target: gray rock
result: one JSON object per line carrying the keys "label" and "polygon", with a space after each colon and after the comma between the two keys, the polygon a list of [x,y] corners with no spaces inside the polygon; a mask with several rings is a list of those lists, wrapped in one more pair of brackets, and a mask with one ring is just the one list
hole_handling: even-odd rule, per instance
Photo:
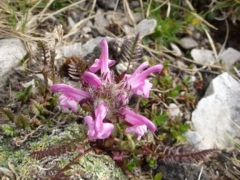
{"label": "gray rock", "polygon": [[133,16],[135,22],[138,23],[143,20],[144,17],[142,13],[134,13]]}
{"label": "gray rock", "polygon": [[139,33],[141,37],[148,35],[154,32],[155,28],[156,28],[157,22],[155,19],[145,19],[143,20],[138,24],[136,29],[135,30],[135,34],[138,34]]}
{"label": "gray rock", "polygon": [[67,19],[68,23],[68,27],[70,30],[73,26],[74,28],[75,23],[76,24],[72,17],[69,16]]}
{"label": "gray rock", "polygon": [[[84,44],[80,43],[76,43],[71,45],[59,47],[61,48],[58,51],[60,55],[62,52],[62,56],[67,57],[75,56],[79,57],[83,57],[90,53],[92,53],[95,47],[98,46],[100,42],[103,37],[99,37],[92,39],[88,41]],[[109,37],[104,37],[109,41],[113,39]],[[60,58],[62,57],[57,57]]]}
{"label": "gray rock", "polygon": [[102,6],[103,9],[109,9],[113,10],[117,4],[116,5],[117,1],[118,0],[98,0],[97,3],[101,6]]}
{"label": "gray rock", "polygon": [[236,50],[235,49],[230,47],[231,48],[229,48],[225,50],[220,54],[219,59],[222,60],[223,64],[226,68],[228,71],[232,70],[234,63],[237,63],[235,62],[240,61],[240,52]]}
{"label": "gray rock", "polygon": [[196,41],[191,37],[185,37],[180,40],[180,45],[185,49],[191,49],[197,47],[198,47],[198,45],[197,41]]}
{"label": "gray rock", "polygon": [[190,54],[191,54],[192,57],[194,61],[207,65],[213,65],[216,61],[216,59],[215,59],[213,51],[204,49],[193,49]]}
{"label": "gray rock", "polygon": [[184,136],[188,139],[187,140],[190,145],[195,145],[201,142],[202,138],[203,139],[197,132],[193,131],[189,131],[185,133],[184,132]]}
{"label": "gray rock", "polygon": [[170,116],[172,117],[176,117],[182,114],[181,113],[181,112],[179,108],[176,104],[172,103],[170,105],[169,103],[168,111]]}
{"label": "gray rock", "polygon": [[130,3],[130,7],[133,8],[137,8],[141,5],[140,4],[138,0],[134,0],[136,1],[131,1]]}
{"label": "gray rock", "polygon": [[128,35],[132,35],[134,30],[133,29],[132,27],[127,24],[125,24],[124,26],[123,24],[123,29],[127,36]]}
{"label": "gray rock", "polygon": [[183,54],[179,47],[175,44],[171,42],[170,41],[170,45],[172,49],[177,56],[182,56]]}
{"label": "gray rock", "polygon": [[27,52],[25,47],[23,43],[20,39],[11,38],[9,39],[4,39],[0,40],[0,65],[1,63],[0,70],[0,84],[4,83],[5,79],[6,80],[8,72],[14,67],[26,56]]}
{"label": "gray rock", "polygon": [[59,59],[61,58],[60,54],[62,54],[63,57],[67,57],[76,56],[81,57],[81,55],[83,52],[82,47],[82,43],[76,43],[74,44],[73,44],[66,46],[59,47],[59,49],[57,49],[57,54],[58,54],[57,58]]}
{"label": "gray rock", "polygon": [[197,107],[192,114],[192,121],[195,131],[204,138],[197,146],[201,149],[212,148],[216,147],[221,148],[229,148],[232,144],[230,140],[227,136],[227,134],[233,137],[240,137],[240,132],[239,128],[240,124],[240,112],[239,114],[240,106],[240,83],[233,78],[227,73],[223,73],[214,79],[212,81],[206,92],[205,97],[198,103]]}
{"label": "gray rock", "polygon": [[100,9],[98,9],[96,13],[96,15],[94,19],[95,20],[95,24],[96,24],[100,27],[105,27],[109,26],[109,22],[105,17],[103,13],[104,13],[104,11]]}
{"label": "gray rock", "polygon": [[95,20],[94,23],[95,21],[94,25],[95,23],[95,28],[102,36],[106,36],[106,31],[105,29],[108,25],[109,27],[109,21],[105,18],[104,11],[100,9],[98,9],[96,13],[96,15],[94,19]]}

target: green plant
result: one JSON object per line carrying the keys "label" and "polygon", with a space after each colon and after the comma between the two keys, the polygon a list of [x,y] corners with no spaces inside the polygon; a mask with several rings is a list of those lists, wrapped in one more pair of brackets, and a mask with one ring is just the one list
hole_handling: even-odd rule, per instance
{"label": "green plant", "polygon": [[4,133],[8,136],[16,136],[18,134],[13,127],[8,124],[3,124],[1,127]]}
{"label": "green plant", "polygon": [[212,16],[216,18],[217,11],[219,10],[221,11],[221,15],[225,16],[224,17],[223,19],[230,18],[235,25],[236,23],[237,22],[235,21],[240,20],[240,1],[238,0],[224,0],[220,1],[216,1],[213,3],[210,4],[213,5],[209,11],[209,16]]}
{"label": "green plant", "polygon": [[159,44],[163,46],[168,46],[169,42],[172,42],[179,43],[179,41],[176,35],[182,32],[183,25],[182,21],[178,21],[171,18],[166,17],[168,18],[163,19],[159,17],[157,20],[157,26],[153,35],[152,35],[155,40],[157,44]]}
{"label": "green plant", "polygon": [[17,99],[20,99],[18,100],[22,101],[22,103],[26,103],[30,96],[32,88],[32,85],[30,85],[22,92],[17,92],[14,97]]}

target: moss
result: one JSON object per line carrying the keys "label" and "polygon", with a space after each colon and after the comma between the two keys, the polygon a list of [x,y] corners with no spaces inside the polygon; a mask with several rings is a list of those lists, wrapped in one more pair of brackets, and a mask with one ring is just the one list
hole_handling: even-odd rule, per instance
{"label": "moss", "polygon": [[[80,153],[78,150],[71,152],[66,153],[59,156],[49,156],[39,160],[29,157],[29,155],[32,151],[41,150],[49,146],[60,145],[61,142],[68,142],[82,136],[82,132],[85,128],[84,125],[80,125],[76,123],[71,123],[66,127],[64,131],[57,129],[53,130],[51,135],[45,134],[39,138],[29,141],[24,145],[28,148],[14,150],[10,150],[6,144],[2,144],[0,147],[1,154],[0,157],[1,161],[0,166],[11,169],[8,166],[8,162],[12,162],[20,179],[28,180],[32,180],[38,176],[43,177],[47,177],[47,175],[52,174],[57,172],[56,168],[62,168],[66,166],[70,161]],[[98,155],[91,151],[79,159],[79,163],[72,166],[70,170],[66,171],[65,174],[69,176],[69,179],[80,179],[88,177],[91,179],[101,180],[99,179],[117,179],[121,180],[127,179],[124,174],[120,168],[116,167],[115,163],[109,156],[105,155]]]}

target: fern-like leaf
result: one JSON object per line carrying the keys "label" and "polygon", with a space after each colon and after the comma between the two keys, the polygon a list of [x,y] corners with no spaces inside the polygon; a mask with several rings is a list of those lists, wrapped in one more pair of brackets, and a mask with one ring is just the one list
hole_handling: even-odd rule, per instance
{"label": "fern-like leaf", "polygon": [[80,148],[80,150],[82,146],[81,145],[77,146],[75,140],[73,141],[72,141],[68,143],[64,143],[58,146],[48,147],[48,148],[44,150],[36,151],[32,152],[29,156],[31,157],[39,160],[45,157],[50,156],[59,156],[68,152],[72,152],[75,151],[75,150]]}
{"label": "fern-like leaf", "polygon": [[31,105],[32,111],[33,111],[35,115],[40,116],[38,115],[49,114],[49,112],[46,108],[42,107],[44,106],[42,105],[36,101],[35,100],[31,100]]}
{"label": "fern-like leaf", "polygon": [[4,133],[8,136],[13,136],[17,135],[17,133],[13,127],[8,124],[3,124],[1,127]]}
{"label": "fern-like leaf", "polygon": [[163,154],[161,154],[160,158],[162,158],[164,162],[168,161],[175,162],[183,162],[187,163],[190,162],[190,163],[194,162],[198,162],[202,160],[212,153],[219,151],[218,149],[213,149],[199,150],[199,151],[189,146],[190,147],[166,147],[163,152]]}
{"label": "fern-like leaf", "polygon": [[9,109],[5,108],[0,108],[0,110],[4,116],[12,122],[16,121],[15,120],[15,116],[13,112]]}
{"label": "fern-like leaf", "polygon": [[121,51],[118,57],[118,60],[124,62],[129,62],[127,63],[141,61],[143,56],[142,48],[141,46],[141,42],[138,34],[137,36],[129,37],[131,38],[126,38],[123,43],[121,49]]}
{"label": "fern-like leaf", "polygon": [[20,114],[16,117],[16,121],[17,123],[21,128],[26,129],[30,127],[30,119],[23,115],[24,114]]}
{"label": "fern-like leaf", "polygon": [[80,78],[85,71],[89,68],[90,65],[91,64],[86,61],[75,56],[74,56],[67,58],[62,66],[60,71],[63,76],[65,76],[69,77],[73,80],[80,80]]}
{"label": "fern-like leaf", "polygon": [[51,59],[50,50],[48,44],[42,41],[38,41],[38,50],[39,48],[41,58],[38,59],[42,62],[43,62],[44,66],[48,65],[48,61],[49,63]]}

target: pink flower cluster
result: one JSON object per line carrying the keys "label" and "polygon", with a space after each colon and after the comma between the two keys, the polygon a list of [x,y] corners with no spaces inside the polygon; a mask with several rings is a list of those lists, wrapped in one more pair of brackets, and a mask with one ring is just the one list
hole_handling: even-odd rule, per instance
{"label": "pink flower cluster", "polygon": [[[65,112],[67,108],[70,109],[77,114],[79,104],[87,103],[92,109],[92,114],[84,117],[84,120],[88,126],[88,136],[90,140],[108,138],[111,134],[114,128],[114,123],[120,122],[126,125],[125,133],[134,133],[139,141],[148,129],[153,132],[156,130],[155,125],[147,118],[134,112],[134,111],[127,107],[130,97],[134,94],[141,95],[148,99],[152,85],[147,78],[148,74],[159,72],[163,69],[162,65],[156,65],[148,68],[148,62],[144,62],[137,68],[133,74],[125,74],[120,82],[116,83],[113,71],[110,71],[109,67],[113,65],[115,61],[109,59],[108,50],[108,45],[106,40],[102,39],[100,43],[102,52],[100,58],[95,60],[95,63],[83,74],[82,78],[85,84],[81,90],[65,84],[55,84],[51,86],[51,92],[59,92],[62,94],[59,98],[61,106]],[[94,74],[100,70],[101,75]]]}

